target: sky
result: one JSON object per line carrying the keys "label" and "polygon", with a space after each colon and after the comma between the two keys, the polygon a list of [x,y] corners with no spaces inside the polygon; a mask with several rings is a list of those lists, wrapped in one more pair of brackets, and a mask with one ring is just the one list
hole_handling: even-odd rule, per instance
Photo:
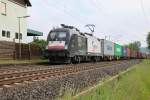
{"label": "sky", "polygon": [[134,41],[141,41],[142,45],[142,46],[146,46],[146,36],[150,30],[150,0],[30,0],[32,4],[32,7],[28,8],[28,13],[31,17],[28,20],[28,28],[29,28],[40,31],[44,33],[43,37],[40,38],[45,39],[46,39],[49,32],[53,27],[58,27],[61,23],[77,27],[80,31],[85,32],[90,32],[88,28],[85,27],[86,24],[92,24],[96,25],[94,35],[100,38],[104,38],[107,36],[106,40],[107,39],[116,42],[122,45],[124,45]]}

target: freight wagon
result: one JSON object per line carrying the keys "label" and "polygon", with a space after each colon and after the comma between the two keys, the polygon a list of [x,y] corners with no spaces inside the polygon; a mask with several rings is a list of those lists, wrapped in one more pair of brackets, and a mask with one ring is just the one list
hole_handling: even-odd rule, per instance
{"label": "freight wagon", "polygon": [[131,55],[131,51],[128,47],[127,49],[127,58],[129,59]]}
{"label": "freight wagon", "polygon": [[126,47],[122,47],[122,58],[125,59],[129,59],[130,57],[130,49]]}
{"label": "freight wagon", "polygon": [[133,59],[135,59],[137,56],[137,51],[131,50],[130,58]]}
{"label": "freight wagon", "polygon": [[126,60],[127,56],[127,48],[126,47],[122,47],[122,58],[123,56]]}
{"label": "freight wagon", "polygon": [[114,43],[110,41],[102,39],[101,38],[102,44],[102,48],[104,60],[110,60],[114,59]]}
{"label": "freight wagon", "polygon": [[137,57],[138,59],[142,58],[142,53],[138,51],[137,53]]}
{"label": "freight wagon", "polygon": [[122,46],[118,44],[115,43],[114,48],[114,56],[116,60],[117,58],[117,60],[121,58],[122,56],[123,58],[122,50]]}

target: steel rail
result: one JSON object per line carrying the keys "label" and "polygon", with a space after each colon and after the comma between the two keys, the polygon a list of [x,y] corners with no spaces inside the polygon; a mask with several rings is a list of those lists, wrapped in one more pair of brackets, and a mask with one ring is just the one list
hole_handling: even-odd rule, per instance
{"label": "steel rail", "polygon": [[[20,76],[24,76],[29,74],[33,74],[44,73],[53,72],[57,72],[59,70],[68,69],[73,67],[74,66],[70,66],[68,67],[63,67],[65,68],[61,67],[59,68],[55,68],[51,69],[53,68],[44,69],[32,70],[32,69],[24,71],[20,71],[11,73],[8,73],[0,74],[0,79],[8,78]],[[111,63],[107,64],[102,64],[98,66],[100,67],[106,65],[113,64]],[[81,68],[83,67],[77,66],[74,67],[75,69],[79,67]],[[120,63],[119,61],[118,63]],[[91,66],[90,64],[89,66]],[[87,65],[86,67],[88,67]]]}
{"label": "steel rail", "polygon": [[21,73],[5,74],[2,76],[0,76],[1,77],[0,82],[0,87],[3,87],[3,85],[10,85],[16,83],[23,83],[25,81],[30,81],[43,79],[48,78],[60,76],[66,75],[79,72],[83,71],[92,70],[97,69],[95,68],[100,68],[111,67],[115,65],[122,65],[124,63],[128,63],[126,62],[117,62],[119,63],[114,63],[104,64],[100,66],[99,65],[93,66],[95,65],[91,66],[81,66],[75,67],[71,66],[73,67],[61,68],[56,68],[49,70],[42,70],[27,72]]}

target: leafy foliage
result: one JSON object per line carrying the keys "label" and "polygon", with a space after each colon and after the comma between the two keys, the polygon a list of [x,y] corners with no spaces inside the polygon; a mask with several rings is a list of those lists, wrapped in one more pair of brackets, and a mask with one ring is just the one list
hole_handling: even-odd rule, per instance
{"label": "leafy foliage", "polygon": [[42,39],[41,40],[37,39],[30,43],[31,44],[38,45],[42,50],[44,50],[47,44],[47,41],[46,41]]}
{"label": "leafy foliage", "polygon": [[127,45],[125,46],[131,49],[132,50],[139,51],[141,46],[141,42],[139,41],[134,41],[136,42],[130,43]]}
{"label": "leafy foliage", "polygon": [[147,40],[148,48],[150,51],[150,31],[147,37]]}

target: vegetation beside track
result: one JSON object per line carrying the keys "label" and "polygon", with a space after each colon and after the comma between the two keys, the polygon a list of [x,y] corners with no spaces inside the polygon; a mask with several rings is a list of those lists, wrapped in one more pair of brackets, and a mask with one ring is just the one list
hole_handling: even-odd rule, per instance
{"label": "vegetation beside track", "polygon": [[120,77],[116,79],[103,85],[104,86],[99,86],[92,90],[86,93],[81,96],[77,97],[77,99],[75,100],[149,100],[150,98],[150,65],[150,60],[144,60],[142,63],[135,66],[134,66],[135,68],[128,72],[124,74],[119,76]]}

